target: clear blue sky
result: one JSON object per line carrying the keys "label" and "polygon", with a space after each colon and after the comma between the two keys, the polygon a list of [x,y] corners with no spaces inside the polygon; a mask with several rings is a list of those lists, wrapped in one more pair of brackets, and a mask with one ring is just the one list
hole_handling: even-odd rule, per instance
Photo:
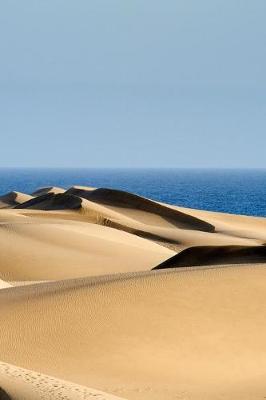
{"label": "clear blue sky", "polygon": [[266,167],[266,0],[243,1],[237,0],[64,0],[8,0],[0,3],[0,166],[119,167]]}

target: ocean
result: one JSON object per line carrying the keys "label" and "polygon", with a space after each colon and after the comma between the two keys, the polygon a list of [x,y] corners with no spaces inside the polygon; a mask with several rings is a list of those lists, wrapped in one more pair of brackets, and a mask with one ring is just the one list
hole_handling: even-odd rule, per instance
{"label": "ocean", "polygon": [[14,190],[29,193],[40,187],[47,186],[59,186],[66,188],[75,185],[93,186],[98,187],[114,188],[132,192],[155,200],[186,207],[240,214],[259,216],[266,216],[266,170],[220,170],[186,169],[0,169],[0,195]]}

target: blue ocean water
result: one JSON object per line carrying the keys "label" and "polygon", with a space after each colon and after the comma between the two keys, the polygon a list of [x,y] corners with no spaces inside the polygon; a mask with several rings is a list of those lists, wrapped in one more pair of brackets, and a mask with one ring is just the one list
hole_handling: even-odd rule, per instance
{"label": "blue ocean water", "polygon": [[79,185],[116,188],[136,193],[152,199],[182,206],[194,208],[232,213],[260,216],[266,216],[266,170],[221,170],[177,169],[51,169],[0,169],[0,194],[15,190],[30,193],[42,186],[60,186],[66,188],[73,185]]}

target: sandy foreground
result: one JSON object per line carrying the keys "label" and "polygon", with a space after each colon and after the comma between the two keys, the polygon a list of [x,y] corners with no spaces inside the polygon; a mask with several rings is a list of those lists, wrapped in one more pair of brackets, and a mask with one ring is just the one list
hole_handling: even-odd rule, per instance
{"label": "sandy foreground", "polygon": [[155,202],[123,191],[75,186],[67,190],[52,187],[39,189],[31,194],[12,192],[0,197],[0,301],[1,319],[0,342],[0,400],[68,400],[90,399],[113,400],[118,399],[131,400],[257,400],[266,398],[266,219],[188,209]]}

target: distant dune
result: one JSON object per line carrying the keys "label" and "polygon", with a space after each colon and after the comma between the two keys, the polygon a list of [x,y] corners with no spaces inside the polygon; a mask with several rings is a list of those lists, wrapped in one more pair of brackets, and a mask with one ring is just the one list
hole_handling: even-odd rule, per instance
{"label": "distant dune", "polygon": [[186,228],[211,232],[215,231],[213,226],[199,219],[183,213],[177,210],[175,210],[163,205],[137,195],[118,190],[108,189],[85,190],[72,188],[65,193],[70,193],[94,202],[108,206],[126,209],[131,209],[135,211],[136,217],[139,210],[140,211],[150,214],[158,215],[163,218],[164,218],[174,225],[180,228]]}
{"label": "distant dune", "polygon": [[35,191],[30,195],[12,192],[0,197],[0,303],[2,327],[0,331],[0,400],[77,400],[82,399],[123,400],[240,400],[263,399],[265,395],[266,347],[265,341],[266,329],[265,315],[266,305],[266,219],[188,209],[159,203],[130,193],[111,189],[75,186],[67,189],[49,186]]}
{"label": "distant dune", "polygon": [[64,193],[66,191],[63,188],[52,186],[48,187],[43,187],[38,189],[32,193],[32,196],[36,196],[35,197],[51,193],[54,194]]}
{"label": "distant dune", "polygon": [[56,194],[49,192],[50,193],[42,194],[37,197],[32,198],[25,202],[17,205],[15,208],[22,209],[26,208],[28,209],[51,210],[80,209],[82,204],[82,199],[76,196],[63,193]]}
{"label": "distant dune", "polygon": [[0,209],[3,208],[11,208],[15,206],[23,203],[26,202],[32,198],[32,196],[27,194],[26,194],[19,192],[13,191],[1,196],[0,197]]}

